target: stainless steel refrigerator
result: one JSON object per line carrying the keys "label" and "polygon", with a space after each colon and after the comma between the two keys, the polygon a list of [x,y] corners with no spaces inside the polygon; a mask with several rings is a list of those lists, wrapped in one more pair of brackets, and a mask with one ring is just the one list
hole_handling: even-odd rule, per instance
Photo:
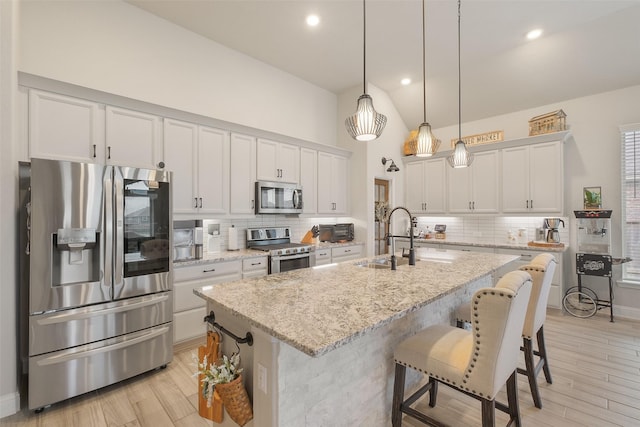
{"label": "stainless steel refrigerator", "polygon": [[172,235],[171,174],[165,171],[40,159],[20,164],[21,240],[20,329],[23,371],[28,377],[28,408],[37,410],[56,402],[100,388],[167,364],[172,360],[172,287]]}

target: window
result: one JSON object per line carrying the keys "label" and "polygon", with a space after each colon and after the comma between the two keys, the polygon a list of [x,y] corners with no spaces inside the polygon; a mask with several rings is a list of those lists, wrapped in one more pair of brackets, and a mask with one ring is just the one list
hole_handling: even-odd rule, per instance
{"label": "window", "polygon": [[623,256],[631,258],[631,262],[623,264],[622,275],[623,281],[640,283],[640,123],[621,127],[622,147],[622,162],[621,166],[622,178],[622,224]]}

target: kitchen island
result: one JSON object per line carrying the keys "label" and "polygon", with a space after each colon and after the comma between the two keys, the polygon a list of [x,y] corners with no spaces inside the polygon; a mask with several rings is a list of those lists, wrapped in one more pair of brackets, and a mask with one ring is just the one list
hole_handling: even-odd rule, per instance
{"label": "kitchen island", "polygon": [[[429,325],[439,323],[453,323],[453,311],[458,304],[469,299],[477,288],[493,285],[493,274],[504,265],[516,260],[517,256],[437,250],[423,247],[417,250],[417,266],[399,265],[396,271],[366,260],[298,270],[264,277],[203,287],[194,292],[208,302],[208,310],[214,310],[217,322],[241,336],[248,330],[253,333],[254,346],[241,345],[241,351],[247,386],[253,398],[254,412],[253,426],[348,426],[357,425],[380,426],[390,425],[391,401],[393,382],[393,349],[404,338]],[[225,352],[232,352],[236,345],[229,346],[230,338],[226,337]]]}

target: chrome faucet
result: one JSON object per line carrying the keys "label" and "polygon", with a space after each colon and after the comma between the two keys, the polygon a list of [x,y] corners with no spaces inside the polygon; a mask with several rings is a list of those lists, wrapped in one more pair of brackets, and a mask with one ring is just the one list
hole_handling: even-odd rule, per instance
{"label": "chrome faucet", "polygon": [[410,236],[409,265],[415,265],[416,257],[415,259],[414,240],[414,231],[412,217],[410,212],[407,208],[403,207],[395,207],[389,214],[387,221],[387,230],[389,230],[387,234],[388,244],[390,244],[392,253],[390,261],[391,261],[391,270],[397,270],[397,262],[395,254],[395,250],[394,237],[405,237],[403,236],[395,236],[391,234],[391,218],[393,214],[396,210],[403,210],[409,215],[410,230],[409,232]]}

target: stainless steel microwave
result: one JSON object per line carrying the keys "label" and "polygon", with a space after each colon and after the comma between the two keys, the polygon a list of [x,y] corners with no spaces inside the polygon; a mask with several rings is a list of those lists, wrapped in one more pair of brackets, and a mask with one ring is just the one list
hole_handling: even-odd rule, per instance
{"label": "stainless steel microwave", "polygon": [[258,181],[255,185],[256,195],[255,212],[258,214],[297,214],[302,213],[303,205],[303,196],[302,187],[295,183],[275,182]]}

